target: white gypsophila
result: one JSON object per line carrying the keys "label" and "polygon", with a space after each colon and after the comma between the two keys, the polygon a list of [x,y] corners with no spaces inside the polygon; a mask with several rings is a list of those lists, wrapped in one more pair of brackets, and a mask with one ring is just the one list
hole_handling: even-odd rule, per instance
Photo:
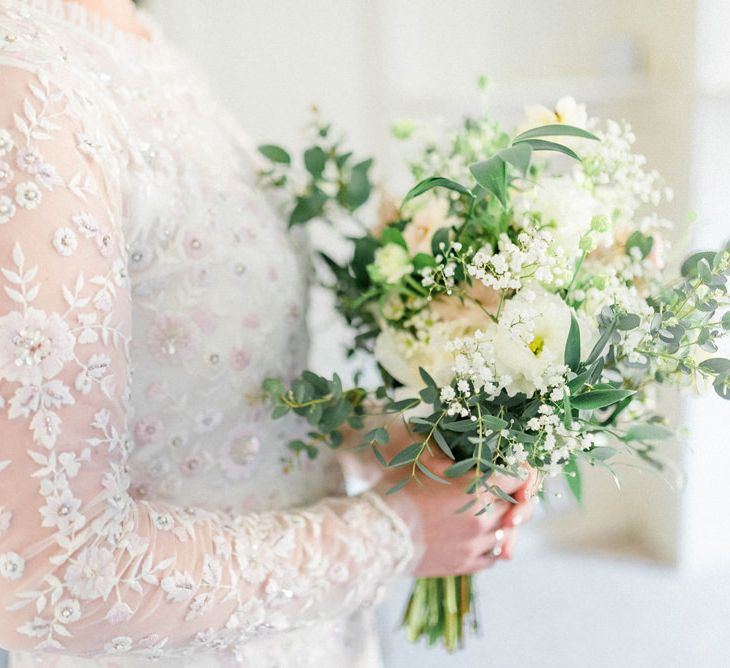
{"label": "white gypsophila", "polygon": [[406,145],[405,160],[414,178],[419,181],[435,173],[461,183],[468,183],[474,180],[468,165],[487,158],[504,146],[505,136],[496,120],[485,117],[476,119],[469,119],[468,123],[456,130],[449,130],[445,121],[441,120],[431,124],[401,123],[398,132],[400,138],[408,140]]}
{"label": "white gypsophila", "polygon": [[475,393],[485,393],[489,398],[498,396],[506,383],[510,384],[511,378],[498,379],[494,363],[495,355],[494,347],[491,340],[492,332],[477,330],[472,335],[451,340],[445,348],[453,356],[453,376],[456,381],[456,390],[452,387],[444,387],[441,391],[441,400],[447,407],[447,414],[465,417],[471,414],[466,401]]}
{"label": "white gypsophila", "polygon": [[561,248],[554,245],[551,230],[533,230],[520,232],[516,244],[504,233],[499,238],[496,251],[486,248],[481,249],[475,253],[467,269],[470,276],[480,281],[486,286],[496,290],[519,290],[525,281],[536,281],[548,287],[561,287],[569,282],[573,270],[572,261]]}
{"label": "white gypsophila", "polygon": [[542,226],[549,226],[555,246],[562,249],[564,255],[571,259],[576,258],[581,253],[580,242],[582,237],[589,232],[594,215],[604,212],[598,207],[594,198],[586,188],[575,181],[570,175],[540,178],[533,186],[514,198],[514,211],[516,219],[520,225],[528,229],[534,225],[533,221],[537,218]]}
{"label": "white gypsophila", "polygon": [[603,211],[615,217],[632,218],[641,204],[649,204],[656,206],[663,200],[671,200],[672,192],[665,185],[657,171],[645,169],[646,157],[632,152],[635,136],[627,122],[619,123],[611,120],[607,121],[605,129],[599,128],[597,119],[590,119],[588,128],[598,137],[600,141],[586,142],[581,153],[581,161],[574,169],[573,173],[577,182],[591,185],[597,201],[601,202]]}
{"label": "white gypsophila", "polygon": [[421,271],[421,284],[427,288],[438,284],[443,285],[446,289],[447,294],[451,295],[456,283],[455,277],[459,259],[459,255],[463,249],[463,245],[459,242],[454,242],[448,246],[444,243],[441,244],[441,252],[436,255],[434,259],[436,263],[436,267],[424,267]]}
{"label": "white gypsophila", "polygon": [[561,416],[557,412],[554,406],[545,403],[539,406],[537,415],[529,420],[526,427],[528,431],[535,432],[538,436],[534,450],[533,455],[537,460],[543,460],[541,470],[550,476],[554,476],[562,472],[572,453],[576,451],[585,451],[593,447],[596,441],[595,434],[581,432],[578,423],[571,424],[571,428],[566,427]]}

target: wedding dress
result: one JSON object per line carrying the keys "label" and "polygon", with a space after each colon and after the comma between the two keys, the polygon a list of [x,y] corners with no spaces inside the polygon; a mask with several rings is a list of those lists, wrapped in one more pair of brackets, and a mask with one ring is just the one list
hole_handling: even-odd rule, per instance
{"label": "wedding dress", "polygon": [[0,646],[11,648],[11,666],[137,666],[155,657],[168,666],[374,666],[378,661],[368,610],[412,557],[408,528],[373,494],[345,498],[338,466],[330,452],[310,461],[297,461],[285,444],[304,429],[295,419],[272,422],[259,386],[267,376],[291,377],[306,364],[305,318],[307,268],[301,239],[292,236],[254,187],[255,156],[237,126],[200,83],[183,57],[168,47],[148,18],[151,40],[123,32],[76,5],[58,0],[0,0]]}

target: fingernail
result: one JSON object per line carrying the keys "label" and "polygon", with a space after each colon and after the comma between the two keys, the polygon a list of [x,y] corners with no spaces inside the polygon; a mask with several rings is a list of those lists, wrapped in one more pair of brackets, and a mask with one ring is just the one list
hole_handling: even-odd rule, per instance
{"label": "fingernail", "polygon": [[504,538],[504,530],[500,529],[499,529],[495,531],[495,538],[497,542],[501,542]]}
{"label": "fingernail", "polygon": [[522,516],[518,515],[516,515],[512,517],[511,522],[512,526],[518,526],[522,524],[523,520]]}

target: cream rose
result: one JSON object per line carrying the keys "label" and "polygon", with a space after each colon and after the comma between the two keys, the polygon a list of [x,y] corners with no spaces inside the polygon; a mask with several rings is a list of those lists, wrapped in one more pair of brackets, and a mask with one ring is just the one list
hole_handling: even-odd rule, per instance
{"label": "cream rose", "polygon": [[418,367],[424,368],[434,379],[439,386],[449,385],[454,377],[454,360],[453,353],[447,350],[447,344],[455,339],[469,335],[479,329],[485,329],[492,322],[481,309],[474,305],[464,308],[455,297],[449,305],[445,300],[440,304],[445,308],[453,308],[454,317],[444,318],[435,303],[429,311],[430,318],[425,319],[420,331],[420,336],[415,336],[409,331],[397,330],[384,325],[376,340],[374,354],[376,360],[391,376],[414,392],[421,388],[423,384]]}
{"label": "cream rose", "polygon": [[[410,222],[403,231],[403,235],[412,256],[421,253],[431,253],[431,241],[434,235],[438,230],[458,223],[458,219],[449,215],[449,201],[432,193],[423,196],[423,203],[415,201],[418,205],[413,214]],[[406,208],[406,214],[410,212]]]}

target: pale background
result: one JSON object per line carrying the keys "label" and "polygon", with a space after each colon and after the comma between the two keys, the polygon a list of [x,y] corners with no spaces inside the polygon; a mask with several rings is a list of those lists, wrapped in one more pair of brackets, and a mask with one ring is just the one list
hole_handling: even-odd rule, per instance
{"label": "pale background", "polygon": [[[391,120],[406,117],[457,116],[478,110],[477,76],[487,73],[493,82],[490,105],[508,124],[518,122],[524,103],[551,104],[566,93],[586,102],[594,114],[629,119],[637,130],[639,147],[675,188],[676,197],[665,213],[677,221],[675,262],[687,248],[717,245],[730,236],[727,156],[730,151],[730,3],[722,0],[501,0],[147,0],[146,7],[161,21],[170,37],[202,67],[217,93],[230,106],[254,140],[300,145],[309,107],[315,101],[326,116],[348,129],[354,146],[379,158],[377,170],[383,178],[405,185],[387,134]],[[681,474],[659,477],[635,471],[624,471],[621,494],[601,471],[590,472],[583,510],[552,494],[535,524],[527,528],[518,558],[480,577],[482,637],[470,640],[467,652],[454,657],[409,646],[394,629],[404,594],[398,591],[381,611],[382,642],[388,668],[539,666],[545,668],[691,666],[718,668],[730,665],[730,495],[727,479],[729,404],[718,400],[690,400],[664,397],[665,409],[690,431],[683,443],[667,449]],[[315,342],[313,364],[326,371],[336,363],[331,351],[343,334],[320,296],[311,317]],[[687,224],[690,211],[698,213],[692,230]]]}

